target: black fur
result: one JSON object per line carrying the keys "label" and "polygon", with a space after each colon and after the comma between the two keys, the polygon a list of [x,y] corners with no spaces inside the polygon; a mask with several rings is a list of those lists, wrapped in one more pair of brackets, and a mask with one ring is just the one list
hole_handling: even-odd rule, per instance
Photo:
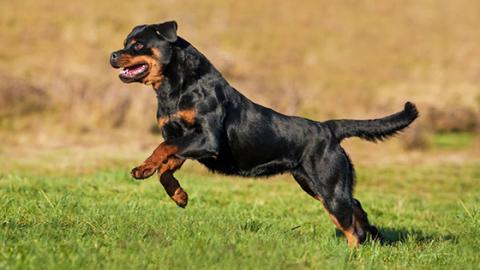
{"label": "black fur", "polygon": [[[168,63],[165,63],[162,74],[164,78],[160,86],[155,89],[158,102],[157,118],[168,117],[184,110],[195,110],[195,123],[188,123],[183,119],[172,119],[160,128],[166,144],[176,146],[179,150],[174,155],[179,158],[197,160],[212,171],[225,174],[257,177],[289,172],[308,194],[322,201],[330,214],[336,218],[342,230],[353,228],[359,243],[364,240],[366,232],[378,235],[376,228],[370,225],[362,208],[359,201],[353,198],[354,174],[353,166],[347,154],[340,144],[343,139],[355,136],[371,141],[382,140],[402,130],[415,120],[418,114],[414,104],[407,102],[403,111],[384,118],[373,120],[332,120],[320,122],[295,116],[287,116],[253,102],[232,87],[206,57],[181,37],[172,37],[172,27],[163,30],[168,34],[158,34],[158,25],[149,25],[134,29],[127,39],[135,39],[146,44],[146,54],[152,54],[147,49],[156,48],[168,57]],[[359,220],[367,220],[362,226]]]}
{"label": "black fur", "polygon": [[400,131],[406,127],[418,117],[418,112],[414,104],[406,102],[403,111],[394,114],[380,119],[368,120],[331,120],[325,122],[333,132],[336,138],[340,141],[346,138],[356,136],[366,140],[374,142],[383,140],[398,133]]}

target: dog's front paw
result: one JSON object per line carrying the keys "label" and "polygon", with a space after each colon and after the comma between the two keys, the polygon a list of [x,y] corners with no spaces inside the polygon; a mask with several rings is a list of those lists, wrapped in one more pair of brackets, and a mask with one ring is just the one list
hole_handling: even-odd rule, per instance
{"label": "dog's front paw", "polygon": [[172,199],[179,207],[184,208],[185,208],[188,202],[188,195],[181,187],[177,189],[176,189],[175,193],[171,196]]}
{"label": "dog's front paw", "polygon": [[136,167],[131,170],[131,176],[136,179],[144,179],[149,177],[153,175],[158,168],[159,167],[152,164],[143,164],[143,165]]}

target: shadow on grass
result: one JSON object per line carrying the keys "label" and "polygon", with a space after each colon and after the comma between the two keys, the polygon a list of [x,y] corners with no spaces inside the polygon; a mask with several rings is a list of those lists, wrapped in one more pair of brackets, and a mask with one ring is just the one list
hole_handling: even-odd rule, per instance
{"label": "shadow on grass", "polygon": [[[417,230],[409,230],[402,228],[384,228],[379,229],[383,238],[381,242],[382,245],[394,245],[407,242],[407,241],[411,241],[421,243],[429,243],[435,241],[457,241],[457,237],[453,235],[448,235],[428,234],[424,232]],[[343,234],[338,230],[336,230],[336,237],[343,237]]]}

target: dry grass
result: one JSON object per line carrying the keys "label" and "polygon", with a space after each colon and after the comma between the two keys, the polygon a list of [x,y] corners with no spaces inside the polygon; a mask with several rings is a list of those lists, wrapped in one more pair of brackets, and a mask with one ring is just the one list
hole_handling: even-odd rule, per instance
{"label": "dry grass", "polygon": [[336,117],[354,118],[377,117],[400,109],[405,99],[417,102],[424,117],[420,125],[422,131],[439,130],[475,130],[479,125],[480,89],[478,84],[480,77],[480,27],[480,2],[471,0],[449,1],[443,0],[401,1],[323,1],[311,0],[296,2],[266,0],[256,1],[161,1],[123,2],[86,0],[81,2],[39,1],[3,1],[0,13],[0,32],[4,41],[0,45],[0,74],[7,74],[16,83],[0,91],[19,92],[16,81],[20,80],[47,95],[38,109],[26,114],[12,105],[23,102],[7,102],[2,109],[17,112],[2,119],[2,128],[11,130],[63,135],[101,133],[112,129],[121,129],[125,133],[144,134],[154,123],[155,100],[152,91],[146,86],[121,84],[107,60],[110,52],[120,47],[124,37],[134,25],[174,19],[179,22],[179,33],[207,55],[235,87],[258,102],[290,114],[297,114],[316,119]]}

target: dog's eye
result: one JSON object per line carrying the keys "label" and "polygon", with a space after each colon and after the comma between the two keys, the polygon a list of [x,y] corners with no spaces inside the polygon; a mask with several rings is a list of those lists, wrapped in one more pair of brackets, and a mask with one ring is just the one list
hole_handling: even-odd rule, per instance
{"label": "dog's eye", "polygon": [[133,47],[136,51],[140,50],[144,47],[143,44],[139,43],[135,43],[133,46]]}

